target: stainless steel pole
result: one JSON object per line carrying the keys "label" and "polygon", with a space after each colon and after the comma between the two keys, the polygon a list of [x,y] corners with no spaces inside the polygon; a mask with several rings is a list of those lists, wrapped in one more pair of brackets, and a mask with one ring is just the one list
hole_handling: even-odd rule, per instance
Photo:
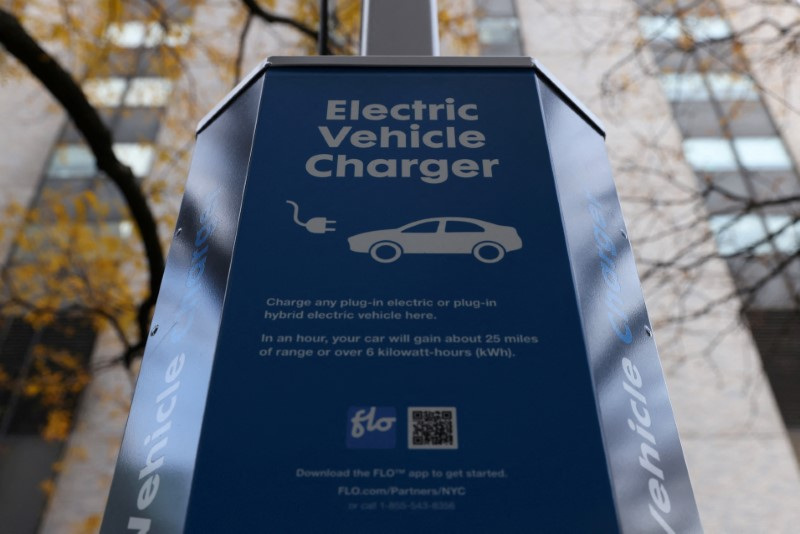
{"label": "stainless steel pole", "polygon": [[437,11],[437,0],[362,0],[362,21],[360,55],[439,56],[439,45]]}

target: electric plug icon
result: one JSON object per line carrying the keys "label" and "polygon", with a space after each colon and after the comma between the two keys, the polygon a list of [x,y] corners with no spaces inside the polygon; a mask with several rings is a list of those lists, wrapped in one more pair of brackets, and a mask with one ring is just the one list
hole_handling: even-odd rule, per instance
{"label": "electric plug icon", "polygon": [[305,228],[308,232],[316,234],[322,234],[335,231],[335,228],[331,227],[337,222],[323,217],[313,217],[305,222],[301,222],[298,217],[299,211],[299,207],[297,203],[288,199],[286,202],[294,207],[293,219],[296,224]]}

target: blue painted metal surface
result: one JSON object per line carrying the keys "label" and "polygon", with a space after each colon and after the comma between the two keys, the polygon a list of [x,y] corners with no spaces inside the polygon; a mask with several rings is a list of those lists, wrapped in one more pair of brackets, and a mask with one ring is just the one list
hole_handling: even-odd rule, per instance
{"label": "blue painted metal surface", "polygon": [[204,134],[198,138],[173,241],[168,255],[166,270],[133,400],[102,526],[102,532],[182,532],[184,527],[211,370],[216,354],[216,345],[242,197],[263,83],[257,79]]}
{"label": "blue painted metal surface", "polygon": [[589,364],[591,368],[606,452],[621,529],[625,532],[701,532],[697,510],[649,321],[609,164],[602,140],[591,127],[574,112],[543,79],[538,85],[554,174],[570,257],[570,263],[580,310]]}
{"label": "blue painted metal surface", "polygon": [[[104,532],[425,532],[700,532],[699,522],[653,340],[645,331],[647,318],[600,134],[533,68],[287,67],[271,67],[202,130],[191,174],[155,322],[160,325],[148,348],[104,521]],[[195,277],[202,286],[189,322],[180,305]],[[216,220],[207,253],[201,235],[209,220]],[[205,279],[194,267],[205,256]]]}

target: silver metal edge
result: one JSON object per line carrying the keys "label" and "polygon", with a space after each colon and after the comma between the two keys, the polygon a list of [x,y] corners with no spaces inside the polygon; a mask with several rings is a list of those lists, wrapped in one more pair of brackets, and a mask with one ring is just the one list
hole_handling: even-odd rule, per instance
{"label": "silver metal edge", "polygon": [[435,68],[439,67],[450,68],[532,68],[568,102],[605,139],[605,129],[601,121],[547,70],[542,64],[530,57],[446,57],[424,56],[273,56],[266,59],[254,69],[211,110],[198,124],[195,134],[198,134],[211,122],[256,78],[271,67],[386,67],[393,68],[402,67]]}
{"label": "silver metal edge", "polygon": [[261,74],[266,70],[269,65],[269,58],[264,60],[244,77],[235,87],[198,122],[195,133],[196,136],[206,127],[247,87]]}
{"label": "silver metal edge", "polygon": [[278,67],[423,67],[464,67],[507,68],[531,68],[535,64],[531,57],[474,57],[434,56],[274,56],[268,58],[269,66]]}
{"label": "silver metal edge", "polygon": [[366,55],[366,49],[368,26],[365,22],[369,20],[370,2],[366,1],[362,1],[361,22],[359,38],[359,52],[361,56]]}
{"label": "silver metal edge", "polygon": [[593,113],[576,97],[544,67],[541,63],[534,59],[532,59],[534,69],[573,107],[588,122],[592,125],[594,129],[598,131],[603,138],[605,138],[605,128],[599,118]]}
{"label": "silver metal edge", "polygon": [[438,17],[438,5],[436,0],[434,0],[429,2],[430,11],[429,18],[431,25],[431,34],[430,39],[433,44],[432,49],[432,55],[437,57],[441,54],[440,45]]}

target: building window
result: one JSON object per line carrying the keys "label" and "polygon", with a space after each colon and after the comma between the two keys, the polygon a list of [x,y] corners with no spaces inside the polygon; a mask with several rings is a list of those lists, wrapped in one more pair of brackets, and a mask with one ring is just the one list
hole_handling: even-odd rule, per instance
{"label": "building window", "polygon": [[697,41],[707,41],[727,38],[731,36],[731,30],[727,22],[719,17],[686,17],[683,22],[688,30],[690,36]]}
{"label": "building window", "polygon": [[122,23],[115,23],[109,24],[106,30],[106,38],[113,44],[122,48],[154,47],[162,44],[172,47],[181,46],[188,43],[190,36],[190,30],[187,24],[171,23],[166,31],[162,25],[156,22],[129,21]]}
{"label": "building window", "polygon": [[645,39],[654,41],[659,40],[675,40],[679,38],[681,34],[681,29],[679,20],[674,17],[643,16],[638,19],[640,31]]}
{"label": "building window", "polygon": [[752,254],[763,255],[769,254],[776,250],[789,255],[796,253],[800,248],[800,223],[794,220],[791,216],[784,214],[771,214],[763,217],[755,214],[745,215],[721,215],[712,217],[710,221],[711,227],[716,237],[719,252],[723,255],[730,255],[747,251],[752,248]]}
{"label": "building window", "polygon": [[124,220],[117,223],[116,229],[118,234],[121,238],[126,239],[130,238],[133,234],[134,227],[133,222],[128,220]]}
{"label": "building window", "polygon": [[758,100],[758,93],[755,86],[750,78],[746,76],[732,73],[715,72],[711,72],[706,75],[710,87],[715,97],[719,100]]}
{"label": "building window", "polygon": [[748,77],[731,73],[711,72],[704,75],[699,73],[689,72],[691,73],[672,73],[662,74],[659,78],[663,89],[669,101],[705,101],[710,99],[709,86],[716,100],[727,101],[758,100],[758,94],[752,80]]}
{"label": "building window", "polygon": [[110,78],[98,79],[88,79],[83,84],[83,90],[92,105],[105,107],[116,107],[120,105],[127,85],[125,78],[115,77]]}
{"label": "building window", "polygon": [[165,34],[162,33],[163,44],[170,47],[184,46],[189,42],[190,36],[190,27],[186,24],[182,24],[172,23]]}
{"label": "building window", "polygon": [[733,140],[734,148],[741,162],[744,167],[753,170],[784,170],[791,169],[792,164],[789,156],[780,138],[776,137],[740,137]]}
{"label": "building window", "polygon": [[[48,173],[48,177],[61,179],[88,177],[94,176],[97,172],[96,162],[93,153],[86,145],[78,144],[70,144],[57,147],[52,158]],[[133,173],[138,177],[146,176],[150,171],[154,158],[155,151],[153,145],[145,143],[114,143],[113,150],[120,162],[130,167]]]}
{"label": "building window", "polygon": [[502,44],[507,44],[513,42],[517,39],[519,22],[516,18],[508,17],[489,17],[478,20],[478,34],[480,43],[489,45]]}
{"label": "building window", "polygon": [[57,146],[53,154],[47,174],[50,177],[59,179],[89,177],[93,176],[96,172],[95,158],[88,146],[81,144],[67,144]]}
{"label": "building window", "polygon": [[791,160],[780,138],[776,137],[738,137],[733,139],[732,144],[724,138],[692,138],[684,140],[683,147],[685,156],[690,165],[697,171],[718,172],[736,170],[737,166],[736,156],[744,168],[751,170],[784,170],[791,169]]}
{"label": "building window", "polygon": [[723,39],[731,36],[731,30],[726,21],[718,17],[689,17],[681,18],[662,16],[642,16],[638,20],[640,30],[645,39],[652,41],[675,41],[685,34],[689,36],[694,40],[700,42]]}
{"label": "building window", "polygon": [[105,107],[117,107],[123,103],[130,107],[162,107],[166,105],[172,89],[172,82],[164,78],[156,77],[149,77],[133,78],[129,83],[126,79],[118,77],[99,79],[90,79],[83,83],[84,92],[89,100],[93,105]]}
{"label": "building window", "polygon": [[164,78],[154,77],[149,77],[145,78],[135,78],[131,80],[128,91],[125,96],[125,105],[132,107],[161,107],[166,105],[168,99],[172,89],[172,82]]}
{"label": "building window", "polygon": [[106,38],[113,44],[122,48],[137,48],[143,45],[147,37],[147,26],[144,22],[138,21],[129,21],[129,22],[109,24],[106,29]]}
{"label": "building window", "polygon": [[659,76],[659,79],[665,94],[670,101],[704,101],[709,99],[709,94],[702,75],[698,73],[670,73]]}
{"label": "building window", "polygon": [[721,138],[692,138],[684,140],[683,145],[683,149],[686,160],[697,171],[715,172],[728,171],[737,169],[736,161],[732,147],[728,140]]}
{"label": "building window", "polygon": [[138,177],[146,176],[150,171],[153,161],[155,152],[153,145],[144,143],[114,143],[113,150],[118,159],[124,164],[130,167],[134,175]]}

